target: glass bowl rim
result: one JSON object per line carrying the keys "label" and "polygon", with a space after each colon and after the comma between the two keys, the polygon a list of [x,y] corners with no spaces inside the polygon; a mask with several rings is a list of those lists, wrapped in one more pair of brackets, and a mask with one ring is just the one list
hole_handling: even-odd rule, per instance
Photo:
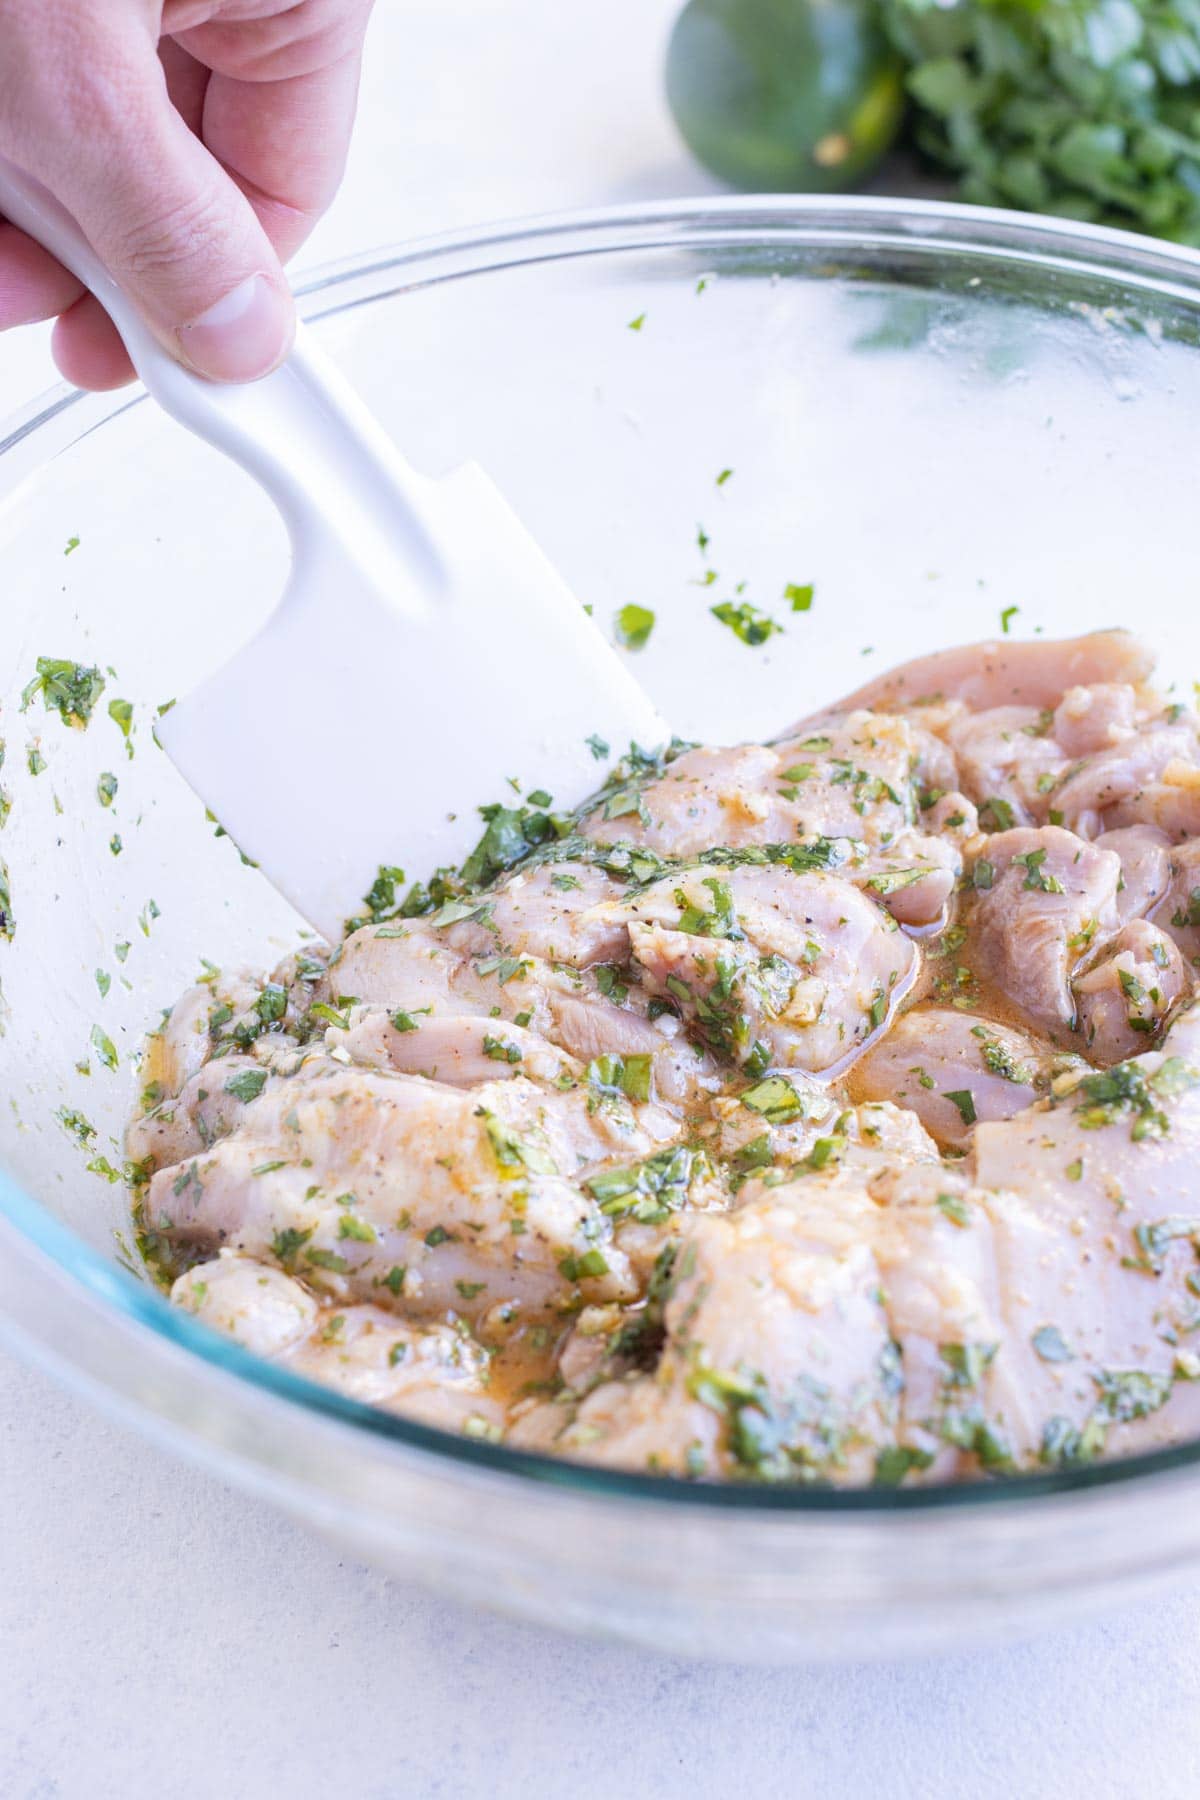
{"label": "glass bowl rim", "polygon": [[[948,202],[865,196],[731,196],[590,208],[510,220],[410,240],[315,267],[294,288],[303,318],[331,317],[423,285],[580,256],[700,246],[691,234],[714,249],[755,242],[852,248],[903,248],[928,254],[959,252],[1119,281],[1128,286],[1200,307],[1200,251],[1113,228]],[[1200,1440],[1090,1465],[930,1486],[839,1489],[821,1485],[696,1482],[632,1470],[609,1469],[450,1433],[357,1401],[258,1357],[171,1304],[159,1291],[91,1248],[0,1167],[0,1214],[39,1255],[132,1325],[189,1352],[213,1369],[302,1411],[309,1410],[380,1441],[521,1483],[531,1481],[586,1497],[758,1515],[788,1513],[880,1516],[901,1512],[969,1511],[1039,1497],[1109,1487],[1200,1466]],[[149,398],[140,387],[97,398],[60,382],[0,423],[0,457],[75,405],[108,402],[108,412],[84,434]],[[353,286],[389,274],[402,277],[395,285],[354,294]]]}

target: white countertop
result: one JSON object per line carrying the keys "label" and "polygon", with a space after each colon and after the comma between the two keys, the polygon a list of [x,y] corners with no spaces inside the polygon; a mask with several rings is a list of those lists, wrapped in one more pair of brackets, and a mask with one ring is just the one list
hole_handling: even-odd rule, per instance
{"label": "white countertop", "polygon": [[[615,1796],[912,1796],[924,1800],[1196,1795],[1200,1762],[1200,1577],[1161,1602],[1017,1647],[901,1665],[790,1671],[706,1667],[541,1633],[444,1603],[348,1560],[290,1523],[107,1422],[42,1376],[0,1353],[0,1800],[321,1796]],[[674,0],[379,0],[365,81],[361,124],[344,193],[303,260],[309,264],[403,237],[510,214],[703,190],[710,186],[677,146],[660,100],[661,47]],[[31,333],[0,341],[0,415],[53,378],[48,358]]]}

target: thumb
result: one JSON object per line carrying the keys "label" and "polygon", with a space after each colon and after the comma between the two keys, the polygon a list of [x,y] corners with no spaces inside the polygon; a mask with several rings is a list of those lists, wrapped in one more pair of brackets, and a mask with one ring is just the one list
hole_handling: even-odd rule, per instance
{"label": "thumb", "polygon": [[295,325],[291,293],[278,259],[249,202],[170,104],[157,56],[150,54],[140,79],[120,83],[89,116],[88,151],[81,155],[78,139],[49,153],[55,192],[74,215],[96,251],[167,351],[202,375],[221,381],[251,380],[269,372],[287,355]]}

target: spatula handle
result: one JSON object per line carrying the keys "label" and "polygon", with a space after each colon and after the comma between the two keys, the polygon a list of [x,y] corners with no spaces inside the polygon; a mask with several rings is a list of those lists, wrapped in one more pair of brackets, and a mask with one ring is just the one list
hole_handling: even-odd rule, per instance
{"label": "spatula handle", "polygon": [[0,157],[0,213],[45,247],[93,293],[114,323],[144,385],[166,412],[244,467],[277,502],[296,542],[333,521],[338,536],[368,555],[375,547],[420,563],[425,576],[435,575],[438,558],[426,517],[435,485],[411,470],[337,368],[300,325],[292,352],[280,369],[253,383],[214,383],[190,372],[164,349],[95,252],[77,222],[43,186],[17,166]]}

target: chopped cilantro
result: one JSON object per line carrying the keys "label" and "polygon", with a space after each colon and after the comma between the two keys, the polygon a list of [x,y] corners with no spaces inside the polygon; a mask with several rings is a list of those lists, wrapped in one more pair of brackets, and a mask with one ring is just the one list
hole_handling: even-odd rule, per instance
{"label": "chopped cilantro", "polygon": [[114,698],[109,701],[107,709],[109,717],[116,723],[125,741],[127,756],[133,757],[133,745],[131,739],[133,712],[132,704],[125,699]]}
{"label": "chopped cilantro", "polygon": [[979,809],[979,820],[984,829],[998,832],[1010,830],[1016,821],[1012,804],[997,795],[982,800]]}
{"label": "chopped cilantro", "polygon": [[612,1097],[623,1095],[636,1102],[646,1102],[650,1099],[652,1060],[650,1054],[605,1054],[589,1063],[587,1073],[589,1085],[600,1094]]}
{"label": "chopped cilantro", "polygon": [[369,1244],[373,1244],[378,1241],[378,1235],[373,1225],[349,1212],[344,1212],[339,1216],[338,1227],[338,1240],[350,1240]]}
{"label": "chopped cilantro", "polygon": [[306,1250],[306,1260],[313,1266],[337,1274],[347,1274],[349,1266],[345,1258],[329,1250],[317,1248]]}
{"label": "chopped cilantro", "polygon": [[953,1104],[959,1112],[965,1126],[970,1126],[976,1122],[977,1115],[973,1095],[969,1089],[944,1091],[943,1096]]}
{"label": "chopped cilantro", "polygon": [[81,1111],[63,1106],[58,1109],[54,1116],[68,1134],[76,1138],[81,1147],[87,1147],[89,1143],[96,1135],[96,1129]]}
{"label": "chopped cilantro", "polygon": [[486,1108],[478,1108],[475,1116],[481,1118],[496,1161],[504,1177],[511,1179],[523,1170],[533,1174],[557,1174],[558,1170],[548,1150],[530,1138],[521,1136]]}
{"label": "chopped cilantro", "polygon": [[946,1380],[948,1386],[974,1388],[993,1361],[1000,1347],[998,1343],[973,1342],[969,1343],[947,1343],[939,1346],[939,1355],[949,1371]]}
{"label": "chopped cilantro", "polygon": [[900,1485],[910,1472],[926,1470],[932,1463],[934,1457],[930,1451],[904,1445],[887,1446],[876,1454],[873,1479],[875,1485],[889,1487]]}
{"label": "chopped cilantro", "polygon": [[796,612],[808,612],[812,607],[815,589],[812,584],[797,585],[788,583],[784,589],[784,597],[790,604],[792,610]]}
{"label": "chopped cilantro", "polygon": [[432,1007],[420,1008],[414,1013],[401,1009],[394,1010],[389,1016],[389,1021],[394,1030],[398,1033],[403,1034],[418,1030],[417,1016],[431,1014]]}
{"label": "chopped cilantro", "polygon": [[909,887],[933,871],[930,867],[882,870],[868,879],[864,885],[884,898]]}
{"label": "chopped cilantro", "polygon": [[1040,891],[1052,894],[1061,894],[1065,891],[1060,880],[1052,874],[1047,874],[1043,868],[1048,852],[1044,846],[1012,857],[1013,866],[1024,866],[1026,873],[1022,886],[1026,890]]}
{"label": "chopped cilantro", "polygon": [[622,607],[614,616],[614,630],[618,644],[629,650],[639,650],[645,646],[651,635],[656,622],[656,614],[652,610],[631,602]]}
{"label": "chopped cilantro", "polygon": [[278,1262],[286,1268],[290,1267],[294,1264],[297,1254],[309,1241],[315,1228],[299,1229],[290,1227],[277,1232],[271,1241],[271,1252]]}
{"label": "chopped cilantro", "polygon": [[613,1218],[631,1217],[640,1223],[660,1223],[684,1205],[692,1181],[709,1172],[710,1166],[704,1154],[680,1145],[659,1152],[639,1164],[595,1174],[584,1179],[583,1186],[607,1216]]}
{"label": "chopped cilantro", "polygon": [[741,1104],[763,1117],[772,1125],[784,1125],[806,1116],[806,1104],[792,1083],[782,1076],[771,1076],[741,1094]]}
{"label": "chopped cilantro", "polygon": [[751,647],[760,646],[774,634],[782,631],[783,627],[775,620],[747,602],[736,604],[726,601],[710,608],[712,615],[731,630],[745,644]]}
{"label": "chopped cilantro", "polygon": [[585,1279],[597,1278],[609,1273],[609,1266],[602,1252],[593,1246],[581,1255],[569,1255],[561,1260],[558,1266],[565,1279],[572,1283]]}
{"label": "chopped cilantro", "polygon": [[1170,1396],[1173,1376],[1138,1370],[1106,1370],[1092,1378],[1098,1390],[1100,1409],[1110,1419],[1117,1422],[1126,1422],[1145,1417],[1162,1407]]}
{"label": "chopped cilantro", "polygon": [[257,1098],[262,1092],[267,1080],[267,1071],[259,1069],[247,1069],[238,1072],[224,1083],[224,1091],[243,1103],[247,1103]]}
{"label": "chopped cilantro", "polygon": [[35,694],[41,693],[46,712],[56,711],[67,725],[82,728],[88,724],[96,703],[104,691],[105,681],[99,669],[60,659],[38,657],[35,675],[22,692],[21,711],[28,707]]}

